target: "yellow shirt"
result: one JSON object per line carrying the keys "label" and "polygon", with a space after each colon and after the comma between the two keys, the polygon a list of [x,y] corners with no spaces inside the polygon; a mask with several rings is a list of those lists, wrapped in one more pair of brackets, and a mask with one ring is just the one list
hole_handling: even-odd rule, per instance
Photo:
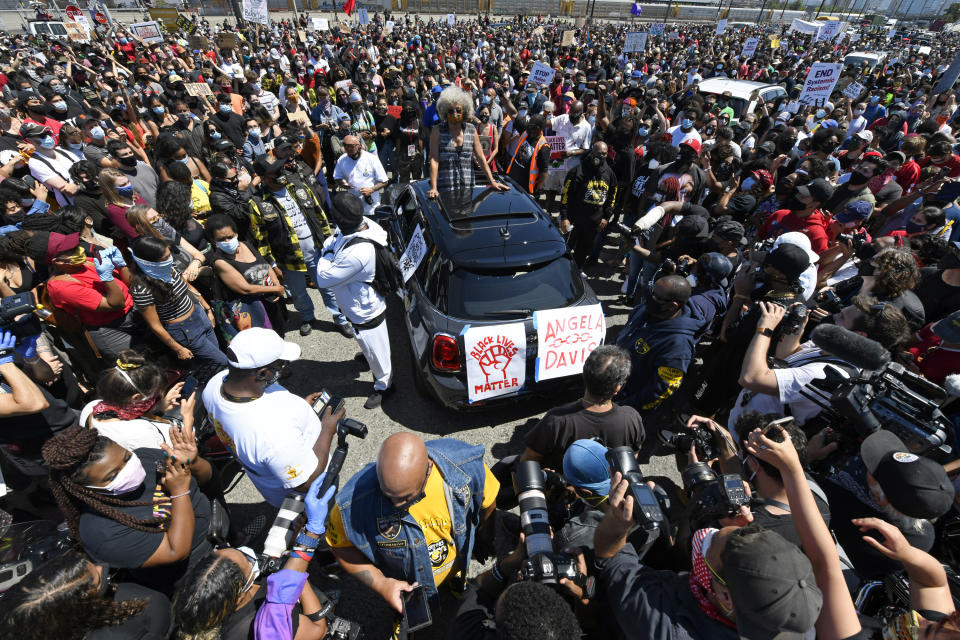
{"label": "yellow shirt", "polygon": [[211,206],[209,198],[210,189],[209,185],[206,181],[199,179],[194,179],[192,184],[191,193],[191,202],[193,211],[197,217],[203,218],[207,216],[211,210]]}
{"label": "yellow shirt", "polygon": [[[424,492],[426,497],[410,508],[410,514],[417,522],[423,533],[431,561],[435,586],[439,586],[448,576],[455,563],[456,551],[452,535],[452,525],[446,502],[443,486],[442,476],[434,464],[431,469]],[[355,546],[345,537],[342,519],[339,508],[335,505],[331,512],[325,535],[329,545],[334,548],[345,548]],[[484,491],[482,508],[486,509],[493,505],[500,488],[499,482],[493,475],[488,467],[484,464],[485,474]]]}

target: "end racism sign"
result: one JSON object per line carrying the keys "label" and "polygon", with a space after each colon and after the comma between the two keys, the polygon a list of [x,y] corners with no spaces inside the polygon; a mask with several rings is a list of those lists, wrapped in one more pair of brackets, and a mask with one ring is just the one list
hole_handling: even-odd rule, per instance
{"label": "end racism sign", "polygon": [[602,343],[605,333],[605,321],[601,304],[584,307],[575,307],[538,311],[534,312],[534,324],[538,334],[538,348],[535,373],[536,381],[581,374],[585,360],[590,353]]}

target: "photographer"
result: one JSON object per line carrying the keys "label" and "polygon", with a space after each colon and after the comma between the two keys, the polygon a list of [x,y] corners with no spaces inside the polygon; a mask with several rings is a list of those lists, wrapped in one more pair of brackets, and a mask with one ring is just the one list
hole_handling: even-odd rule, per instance
{"label": "photographer", "polygon": [[638,452],[644,443],[645,435],[642,418],[632,407],[615,404],[613,399],[630,377],[630,356],[622,349],[614,345],[602,345],[589,354],[583,366],[584,395],[582,399],[550,410],[525,437],[525,449],[518,461],[534,460],[540,462],[543,467],[556,470],[561,468],[565,458],[565,452],[575,441],[593,438],[607,447],[628,446]]}
{"label": "photographer", "polygon": [[239,332],[226,351],[230,369],[214,375],[203,390],[203,403],[220,439],[228,446],[247,471],[257,489],[271,505],[279,508],[289,489],[303,493],[323,470],[326,464],[338,420],[346,414],[343,410],[335,415],[329,406],[321,417],[311,407],[321,392],[299,398],[277,383],[283,369],[301,356],[300,345],[285,341],[273,330],[253,327]]}
{"label": "photographer", "polygon": [[282,570],[268,577],[264,589],[257,555],[247,547],[218,549],[198,562],[185,576],[173,602],[174,627],[177,639],[216,637],[231,640],[320,640],[326,636],[327,625],[321,601],[308,581],[307,569],[315,548],[324,534],[329,502],[335,490],[332,485],[323,497],[317,495],[326,474],[321,474],[311,484],[305,496],[306,523],[297,538],[297,544],[289,554]]}
{"label": "photographer", "polygon": [[[773,369],[768,365],[767,356],[775,330],[787,312],[782,306],[768,303],[761,303],[761,314],[756,333],[751,341],[741,367],[739,383],[743,387],[730,413],[728,424],[734,425],[742,414],[749,411],[792,415],[800,427],[822,411],[823,406],[828,405],[831,391],[822,391],[810,385],[812,381],[825,378],[827,364],[838,364],[847,375],[856,368],[846,363],[846,358],[857,357],[856,348],[848,346],[843,353],[829,354],[810,342],[799,344],[804,325],[798,330],[782,336],[777,344],[775,355],[781,364]],[[907,322],[902,313],[891,305],[877,305],[875,299],[865,296],[855,298],[853,304],[834,316],[835,324],[873,340],[887,350],[897,349],[910,336]]]}

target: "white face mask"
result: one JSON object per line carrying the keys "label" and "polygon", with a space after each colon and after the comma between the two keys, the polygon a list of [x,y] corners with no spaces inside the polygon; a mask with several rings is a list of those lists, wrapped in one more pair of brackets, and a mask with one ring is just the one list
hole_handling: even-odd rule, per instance
{"label": "white face mask", "polygon": [[139,458],[135,453],[131,453],[131,456],[126,463],[109,484],[104,487],[92,485],[85,485],[89,488],[106,492],[112,495],[122,495],[130,492],[142,485],[145,479],[145,471]]}
{"label": "white face mask", "polygon": [[655,159],[650,159],[648,165],[649,169],[653,170],[658,169],[660,165],[659,161],[654,158]]}
{"label": "white face mask", "polygon": [[260,569],[256,554],[247,546],[236,547],[251,563],[251,571],[240,593],[246,593],[254,584],[260,573]]}

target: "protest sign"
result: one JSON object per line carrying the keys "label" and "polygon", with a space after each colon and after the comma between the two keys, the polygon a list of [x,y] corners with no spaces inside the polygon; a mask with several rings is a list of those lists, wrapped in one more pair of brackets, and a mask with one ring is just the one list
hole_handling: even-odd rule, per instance
{"label": "protest sign", "polygon": [[843,63],[833,63],[817,62],[812,65],[807,75],[799,101],[807,105],[822,106],[826,104],[834,87],[839,79]]}
{"label": "protest sign", "polygon": [[934,90],[934,93],[939,93],[950,90],[956,83],[960,75],[960,54],[958,54],[947,69],[943,74],[937,84]]}
{"label": "protest sign", "polygon": [[236,34],[232,32],[222,32],[217,34],[216,39],[217,46],[222,49],[234,49],[237,47],[238,41]]}
{"label": "protest sign", "polygon": [[571,30],[563,31],[561,46],[573,46],[574,42],[575,31]]}
{"label": "protest sign", "polygon": [[671,31],[669,34],[669,39],[672,40],[676,40],[680,38],[680,35],[678,31]]}
{"label": "protest sign", "polygon": [[358,21],[360,25],[366,25],[370,23],[370,21],[367,9],[361,7],[358,11]]}
{"label": "protest sign", "polygon": [[244,20],[263,25],[269,25],[268,10],[267,0],[243,0],[242,5]]}
{"label": "protest sign", "polygon": [[149,22],[133,23],[129,25],[130,31],[138,38],[150,44],[161,43],[164,41],[159,25],[155,20]]}
{"label": "protest sign", "polygon": [[645,51],[646,44],[648,37],[648,32],[630,32],[625,35],[623,53],[641,52]]}
{"label": "protest sign", "polygon": [[536,28],[535,28],[532,33],[533,36],[542,36],[545,32],[544,28],[541,26]]}
{"label": "protest sign", "polygon": [[896,27],[891,27],[888,31],[886,35],[886,39],[893,39],[896,33]]}
{"label": "protest sign", "polygon": [[526,361],[526,336],[523,322],[506,324],[481,326],[467,326],[462,333],[466,365],[468,396],[469,402],[515,393],[525,385]]}
{"label": "protest sign", "polygon": [[329,23],[327,19],[321,18],[311,18],[312,26],[315,31],[324,31],[329,30]]}
{"label": "protest sign", "polygon": [[753,37],[746,39],[741,55],[742,59],[747,59],[753,56],[756,51],[759,42],[759,38]]}
{"label": "protest sign", "polygon": [[815,38],[815,41],[822,41],[820,40],[832,41],[839,32],[841,25],[840,21],[826,21],[821,26]]}
{"label": "protest sign", "polygon": [[388,32],[392,32],[393,29],[395,25],[395,21],[386,21],[385,24],[385,30]]}
{"label": "protest sign", "polygon": [[719,19],[716,30],[716,35],[721,35],[725,31],[728,21],[729,20],[725,18],[720,20]]}
{"label": "protest sign", "polygon": [[162,23],[168,31],[174,31],[177,27],[177,20],[179,13],[177,9],[172,7],[153,7],[148,10],[150,17]]}
{"label": "protest sign", "polygon": [[854,101],[858,99],[860,95],[864,92],[865,88],[862,84],[854,81],[849,84],[842,92],[844,96],[849,98]]}
{"label": "protest sign", "polygon": [[352,80],[347,79],[335,82],[335,89],[341,89],[345,91],[350,91],[351,81]]}
{"label": "protest sign", "polygon": [[301,43],[307,43],[307,36],[306,31],[302,29],[298,29],[297,31],[297,35],[298,39]]}
{"label": "protest sign", "polygon": [[770,41],[770,46],[772,49],[776,49],[780,47],[780,42],[781,42],[780,38],[774,37],[771,36]]}
{"label": "protest sign", "polygon": [[426,254],[426,247],[421,226],[418,223],[415,229],[406,248],[398,262],[399,267],[403,276],[403,281],[407,282],[417,269]]}
{"label": "protest sign", "polygon": [[68,38],[73,42],[84,42],[89,40],[89,33],[87,28],[82,24],[78,22],[66,22],[64,25]]}
{"label": "protest sign", "polygon": [[649,30],[650,35],[663,36],[665,31],[665,23],[652,23]]}
{"label": "protest sign", "polygon": [[799,19],[794,19],[792,22],[788,32],[796,32],[804,34],[815,34],[819,31],[821,24],[817,22],[810,22]]}
{"label": "protest sign", "polygon": [[185,89],[188,95],[195,96],[212,96],[213,92],[207,83],[203,82],[198,82],[196,83],[184,83]]}
{"label": "protest sign", "polygon": [[849,34],[849,39],[851,44],[860,40],[861,36],[862,35],[858,32],[854,32],[854,33]]}
{"label": "protest sign", "polygon": [[605,321],[601,304],[596,305],[555,309],[534,312],[534,326],[537,330],[538,340],[538,348],[535,372],[536,381],[581,374],[585,359],[594,349],[602,344],[605,333]]}
{"label": "protest sign", "polygon": [[456,17],[454,13],[449,13],[446,17],[447,24],[450,26],[455,26],[456,21]]}
{"label": "protest sign", "polygon": [[553,136],[545,136],[544,139],[550,147],[551,151],[550,159],[558,159],[565,158],[566,144],[565,137],[562,135],[555,135]]}
{"label": "protest sign", "polygon": [[556,71],[544,63],[537,61],[534,64],[530,72],[529,78],[529,82],[539,85],[548,85],[552,80]]}
{"label": "protest sign", "polygon": [[191,51],[205,51],[210,48],[209,41],[206,36],[198,35],[191,35],[188,39],[188,46]]}
{"label": "protest sign", "polygon": [[188,34],[192,34],[196,30],[197,26],[194,22],[190,20],[187,16],[181,14],[176,17],[176,25],[179,30],[183,32]]}

